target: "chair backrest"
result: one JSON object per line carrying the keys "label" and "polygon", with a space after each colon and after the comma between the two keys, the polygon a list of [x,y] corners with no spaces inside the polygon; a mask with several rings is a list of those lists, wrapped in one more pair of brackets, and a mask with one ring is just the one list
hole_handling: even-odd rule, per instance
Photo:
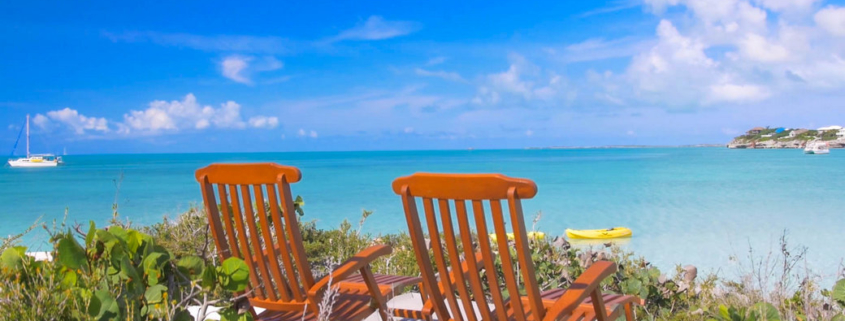
{"label": "chair backrest", "polygon": [[[402,197],[407,222],[426,290],[425,309],[433,310],[439,320],[465,320],[474,321],[479,319],[473,312],[472,300],[476,301],[480,320],[526,320],[529,314],[533,320],[541,320],[545,312],[534,272],[520,200],[531,198],[537,193],[537,186],[531,180],[512,178],[498,174],[443,174],[417,173],[410,176],[399,178],[393,182],[393,190]],[[494,264],[496,257],[501,258],[504,285],[511,297],[507,302],[503,295]],[[516,258],[511,256],[507,224],[509,220],[513,236]],[[520,277],[517,272],[521,272],[521,279],[529,300],[520,300]],[[498,256],[494,256],[489,234],[495,234]],[[488,304],[484,290],[485,281],[490,291],[493,309]],[[422,216],[417,206],[417,198],[422,201]],[[463,263],[467,268],[467,273],[458,273]],[[473,244],[473,234],[477,235],[477,249]],[[426,231],[430,240],[430,246],[425,239]],[[439,273],[440,280],[436,280],[435,273]],[[483,268],[486,279],[480,273]],[[421,225],[420,215],[425,221]],[[434,257],[433,265],[429,255]],[[450,274],[450,267],[456,271]],[[492,231],[488,228],[492,222]],[[484,211],[489,205],[489,212]],[[427,231],[423,230],[424,223]]]}
{"label": "chair backrest", "polygon": [[196,178],[201,186],[205,207],[220,259],[236,257],[244,259],[250,270],[250,280],[247,290],[251,292],[248,297],[254,306],[272,309],[287,309],[301,306],[307,298],[307,290],[314,285],[314,279],[304,250],[289,183],[296,183],[302,178],[299,169],[271,163],[253,164],[214,164],[196,171]]}

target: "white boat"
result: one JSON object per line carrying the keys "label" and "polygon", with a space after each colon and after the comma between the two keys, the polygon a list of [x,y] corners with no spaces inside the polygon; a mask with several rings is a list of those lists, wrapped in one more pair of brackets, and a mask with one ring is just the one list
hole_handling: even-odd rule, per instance
{"label": "white boat", "polygon": [[825,142],[817,141],[812,142],[808,143],[804,150],[805,155],[806,154],[829,154],[829,144]]}
{"label": "white boat", "polygon": [[62,159],[52,154],[30,154],[30,136],[29,115],[27,115],[26,122],[26,158],[10,159],[8,162],[10,166],[15,167],[55,167],[62,163]]}

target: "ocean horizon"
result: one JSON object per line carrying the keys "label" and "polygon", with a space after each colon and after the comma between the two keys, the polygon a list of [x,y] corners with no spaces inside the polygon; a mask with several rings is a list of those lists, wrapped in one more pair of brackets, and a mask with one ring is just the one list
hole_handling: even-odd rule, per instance
{"label": "ocean horizon", "polygon": [[[845,217],[845,181],[844,154],[835,150],[829,155],[805,155],[799,150],[730,150],[723,148],[638,147],[634,148],[560,148],[546,149],[306,152],[248,153],[67,155],[63,167],[30,169],[3,167],[0,171],[0,216],[6,224],[0,225],[0,236],[22,232],[40,217],[42,222],[62,221],[66,210],[68,223],[86,225],[90,219],[103,226],[112,218],[112,205],[116,202],[121,219],[144,225],[160,222],[165,215],[172,218],[201,203],[200,189],[194,178],[194,170],[215,162],[274,162],[301,168],[303,181],[292,185],[293,194],[304,197],[305,221],[316,220],[320,228],[335,228],[345,219],[357,225],[363,209],[373,211],[362,229],[368,233],[399,233],[407,230],[399,197],[392,192],[390,184],[394,178],[418,172],[495,173],[534,180],[540,190],[535,198],[523,201],[526,223],[530,229],[534,218],[540,217],[535,228],[550,237],[563,235],[566,228],[589,229],[623,226],[631,228],[635,236],[618,244],[667,271],[677,265],[694,265],[704,271],[729,276],[740,273],[736,262],[745,262],[750,248],[756,256],[780,250],[778,240],[786,232],[791,247],[807,246],[807,265],[824,278],[837,272],[845,255],[838,232]],[[46,250],[46,234],[40,226],[22,239],[22,243]]]}

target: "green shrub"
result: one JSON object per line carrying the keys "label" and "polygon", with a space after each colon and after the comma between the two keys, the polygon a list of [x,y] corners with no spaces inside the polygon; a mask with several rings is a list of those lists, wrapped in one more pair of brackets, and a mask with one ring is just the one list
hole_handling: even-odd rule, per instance
{"label": "green shrub", "polygon": [[[246,265],[241,259],[231,258],[216,266],[199,257],[190,255],[178,256],[160,245],[148,234],[114,225],[106,229],[97,229],[92,221],[81,243],[70,229],[53,235],[50,240],[54,244],[53,261],[35,261],[25,254],[26,247],[8,247],[0,256],[0,284],[4,290],[0,294],[0,315],[15,320],[192,320],[191,316],[186,309],[188,305],[227,304],[228,298],[208,301],[208,295],[219,288],[229,293],[239,292],[245,289],[249,273]],[[233,306],[230,302],[226,313],[238,317],[238,313],[232,313]]]}

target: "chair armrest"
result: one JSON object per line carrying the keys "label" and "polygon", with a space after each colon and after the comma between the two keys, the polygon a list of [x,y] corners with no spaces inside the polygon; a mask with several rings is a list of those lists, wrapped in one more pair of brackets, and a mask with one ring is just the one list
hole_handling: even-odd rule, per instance
{"label": "chair armrest", "polygon": [[365,267],[380,257],[392,253],[392,247],[385,245],[374,245],[360,252],[347,260],[338,267],[334,269],[330,276],[326,276],[315,284],[308,292],[308,296],[316,298],[324,289],[323,288],[327,286],[329,282],[335,283],[339,282]]}
{"label": "chair armrest", "polygon": [[571,314],[583,301],[590,297],[593,292],[599,290],[600,283],[606,278],[610,276],[617,271],[617,265],[609,261],[599,261],[590,266],[582,275],[580,275],[564,293],[549,309],[544,319],[547,320],[556,320],[558,317]]}

